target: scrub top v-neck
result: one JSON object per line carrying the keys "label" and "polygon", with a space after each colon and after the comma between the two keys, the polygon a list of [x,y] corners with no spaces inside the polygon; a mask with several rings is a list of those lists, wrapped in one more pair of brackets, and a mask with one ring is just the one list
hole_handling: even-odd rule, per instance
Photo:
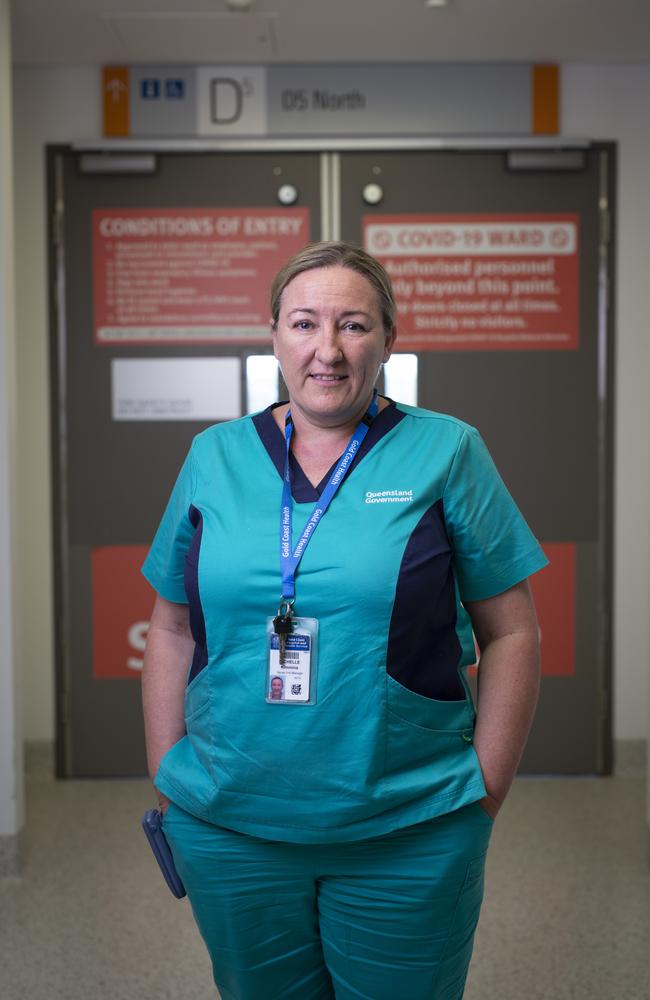
{"label": "scrub top v-neck", "polygon": [[[284,474],[285,452],[285,438],[273,415],[273,411],[287,403],[281,401],[254,415],[252,419],[260,439],[279,474],[281,479]],[[350,467],[350,472],[378,442],[404,418],[405,414],[400,412],[393,401],[389,399],[389,405],[379,412],[375,418]],[[319,499],[337,463],[333,464],[318,484],[314,486],[305,474],[292,452],[289,457],[291,474],[292,496],[296,503],[312,503]]]}

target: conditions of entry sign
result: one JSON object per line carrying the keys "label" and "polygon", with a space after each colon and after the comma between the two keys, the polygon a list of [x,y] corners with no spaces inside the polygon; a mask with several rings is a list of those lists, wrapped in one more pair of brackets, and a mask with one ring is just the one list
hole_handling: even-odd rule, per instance
{"label": "conditions of entry sign", "polygon": [[365,248],[380,259],[390,274],[398,303],[399,343],[401,350],[572,350],[579,345],[578,247],[579,223],[578,214],[544,215],[433,215],[365,216],[363,222]]}
{"label": "conditions of entry sign", "polygon": [[273,277],[283,263],[310,240],[308,208],[198,208],[130,209],[96,209],[93,214],[94,311],[95,339],[97,344],[215,343],[240,344],[270,343],[268,291]]}

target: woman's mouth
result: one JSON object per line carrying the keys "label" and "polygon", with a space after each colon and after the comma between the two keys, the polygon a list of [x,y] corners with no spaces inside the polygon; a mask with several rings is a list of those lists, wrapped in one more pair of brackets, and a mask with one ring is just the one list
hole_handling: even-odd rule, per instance
{"label": "woman's mouth", "polygon": [[320,373],[310,373],[310,377],[318,381],[326,384],[330,384],[342,381],[348,376],[344,375],[340,375]]}

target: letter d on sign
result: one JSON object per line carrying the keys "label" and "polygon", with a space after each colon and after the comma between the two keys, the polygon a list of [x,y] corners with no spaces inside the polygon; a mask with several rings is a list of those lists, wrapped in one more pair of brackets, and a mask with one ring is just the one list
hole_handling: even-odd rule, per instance
{"label": "letter d on sign", "polygon": [[244,95],[241,84],[237,80],[230,78],[213,78],[210,83],[210,95],[211,117],[212,122],[216,124],[232,124],[240,119],[242,112]]}

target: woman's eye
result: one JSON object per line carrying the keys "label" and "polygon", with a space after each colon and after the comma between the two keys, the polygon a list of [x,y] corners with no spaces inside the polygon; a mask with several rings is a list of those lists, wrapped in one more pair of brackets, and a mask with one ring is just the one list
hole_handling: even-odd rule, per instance
{"label": "woman's eye", "polygon": [[361,323],[353,321],[349,321],[344,325],[343,329],[349,332],[354,332],[352,333],[360,332],[364,332],[364,328],[365,329]]}
{"label": "woman's eye", "polygon": [[294,325],[294,329],[305,331],[313,329],[313,325],[312,321],[306,319],[304,320],[298,320]]}

